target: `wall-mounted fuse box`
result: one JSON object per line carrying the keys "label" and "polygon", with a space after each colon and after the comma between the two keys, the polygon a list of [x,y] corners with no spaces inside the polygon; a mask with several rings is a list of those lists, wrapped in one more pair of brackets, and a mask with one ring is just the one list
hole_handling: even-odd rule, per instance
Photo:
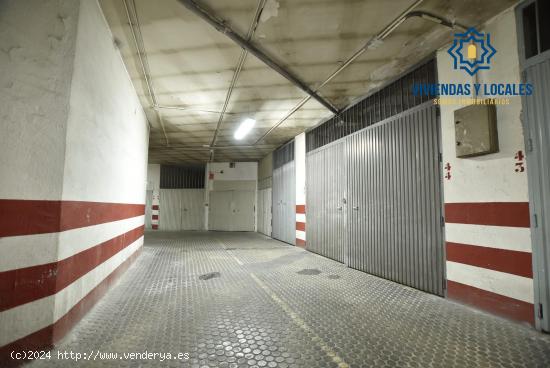
{"label": "wall-mounted fuse box", "polygon": [[470,157],[483,155],[498,152],[499,148],[498,143],[498,137],[496,111],[495,105],[470,105],[454,111],[456,151],[456,157],[461,158]]}

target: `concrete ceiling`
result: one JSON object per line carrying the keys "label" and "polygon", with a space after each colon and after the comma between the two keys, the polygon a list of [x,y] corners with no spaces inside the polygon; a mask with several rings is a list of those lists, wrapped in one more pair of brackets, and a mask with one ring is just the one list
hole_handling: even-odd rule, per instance
{"label": "concrete ceiling", "polygon": [[[211,144],[229,88],[243,50],[232,41],[190,11],[176,0],[99,0],[151,125],[149,159],[151,163],[176,164],[206,162],[211,158]],[[199,5],[223,21],[239,35],[245,38],[253,22],[260,2],[266,2],[250,42],[302,80],[312,89],[316,88],[350,56],[416,1],[408,0],[195,0]],[[214,161],[257,161],[275,148],[333,113],[312,98],[262,140],[257,141],[307,95],[250,53],[246,57],[233,89],[215,144]],[[367,94],[432,54],[438,48],[450,41],[453,30],[421,18],[409,18],[377,47],[364,53],[329,83],[319,90],[319,94],[340,109],[359,97]],[[515,3],[515,0],[425,0],[415,9],[429,12],[466,26],[478,25]],[[233,134],[240,122],[248,116],[257,120],[255,128],[241,141],[235,141]],[[128,18],[127,9],[134,24],[135,42]],[[152,93],[147,86],[144,70],[148,75]],[[143,65],[138,56],[138,47],[141,51]]]}

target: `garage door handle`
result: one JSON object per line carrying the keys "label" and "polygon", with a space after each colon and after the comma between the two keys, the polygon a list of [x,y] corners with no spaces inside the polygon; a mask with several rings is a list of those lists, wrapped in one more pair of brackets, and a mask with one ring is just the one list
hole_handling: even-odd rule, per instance
{"label": "garage door handle", "polygon": [[353,209],[353,210],[358,211],[359,207],[358,206],[354,206]]}

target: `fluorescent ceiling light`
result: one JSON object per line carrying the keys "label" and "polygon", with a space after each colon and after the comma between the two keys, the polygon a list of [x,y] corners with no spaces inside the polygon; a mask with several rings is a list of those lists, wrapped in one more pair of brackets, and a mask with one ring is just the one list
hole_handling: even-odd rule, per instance
{"label": "fluorescent ceiling light", "polygon": [[254,119],[247,118],[241,123],[237,129],[234,134],[234,138],[238,140],[240,140],[244,138],[250,131],[252,129],[256,122]]}

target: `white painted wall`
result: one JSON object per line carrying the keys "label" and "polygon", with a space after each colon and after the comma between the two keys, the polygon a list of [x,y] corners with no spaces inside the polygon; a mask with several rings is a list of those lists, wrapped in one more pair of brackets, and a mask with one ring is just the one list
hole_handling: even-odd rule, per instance
{"label": "white painted wall", "polygon": [[66,143],[65,176],[63,186],[63,199],[125,203],[145,203],[148,137],[148,128],[146,118],[124,65],[119,51],[114,45],[112,35],[97,2],[88,0],[81,3],[74,69],[71,87],[70,107],[67,128]]}
{"label": "white painted wall", "polygon": [[[478,202],[528,202],[527,172],[516,172],[515,155],[520,150],[525,153],[523,132],[520,116],[522,107],[521,98],[512,96],[510,105],[496,106],[499,147],[499,152],[478,157],[466,158],[456,158],[455,143],[454,111],[462,106],[441,106],[441,118],[443,165],[451,164],[451,180],[443,178],[445,203]],[[478,83],[520,83],[520,77],[515,16],[513,7],[487,22],[480,30],[491,34],[491,41],[497,52],[493,59],[491,69],[478,72]],[[533,279],[462,263],[447,261],[447,279],[459,283],[533,304]],[[492,248],[525,252],[531,252],[530,228],[447,223],[445,227],[445,236],[447,242],[479,246],[485,249]],[[440,83],[473,83],[465,72],[452,70],[452,62],[445,46],[437,52],[438,75]]]}
{"label": "white painted wall", "polygon": [[[0,199],[43,199],[56,200],[61,197],[65,148],[65,134],[69,103],[72,63],[74,57],[78,16],[78,8],[67,1],[56,4],[45,2],[23,2],[14,0],[2,2],[0,14],[0,107]],[[56,257],[58,234],[46,234],[29,239],[25,237],[0,238],[0,271],[44,263]],[[51,322],[53,314],[53,299],[35,307],[36,312],[28,318],[0,313],[0,347],[38,326],[45,326]]]}
{"label": "white painted wall", "polygon": [[160,188],[160,164],[148,164],[147,169],[147,190],[153,190],[158,191]]}
{"label": "white painted wall", "polygon": [[[56,2],[11,0],[2,2],[0,15],[0,199],[33,199],[60,200],[62,192],[65,148],[65,140],[78,18],[78,7],[70,0]],[[58,247],[58,233],[28,236],[0,237],[0,272],[55,261]],[[54,300],[45,298],[38,303],[27,303],[29,311],[25,312],[17,308],[0,313],[0,347],[52,323],[54,308]]]}
{"label": "white painted wall", "polygon": [[258,177],[258,162],[236,162],[234,168],[230,168],[230,162],[214,162],[207,164],[207,173],[214,173],[214,181],[223,181],[240,180],[238,181],[249,180],[256,181]]}
{"label": "white painted wall", "polygon": [[75,47],[78,16],[78,7],[70,0],[54,2],[42,1],[22,1],[12,0],[2,2],[0,14],[0,81],[0,198],[9,199],[47,199],[56,200],[61,197],[65,151],[65,139]]}
{"label": "white painted wall", "polygon": [[[0,149],[0,198],[44,200],[48,199],[143,204],[145,199],[148,135],[147,121],[118,50],[114,46],[112,36],[96,0],[61,0],[57,1],[4,1],[0,13],[0,42],[5,52],[0,52],[1,71],[0,76],[0,122],[2,130]],[[0,259],[10,260],[10,264],[1,266],[12,269],[58,261],[90,248],[142,225],[145,217],[141,216],[55,233],[2,238],[0,245]],[[0,313],[0,346],[30,334],[58,320],[125,260],[141,248],[144,240],[140,237],[130,245],[55,295],[24,304]]]}
{"label": "white painted wall", "polygon": [[[442,134],[442,143],[444,162],[450,162],[452,169],[452,180],[444,180],[445,202],[489,202],[528,201],[527,173],[515,173],[514,156],[518,150],[524,150],[523,133],[520,116],[522,106],[520,97],[511,97],[511,105],[497,106],[499,153],[464,159],[456,158],[455,150],[454,111],[463,106],[441,106]],[[492,34],[492,42],[497,51],[490,70],[478,72],[479,83],[520,83],[520,78],[515,17],[512,8],[486,23],[484,30]],[[452,63],[446,47],[439,50],[437,55],[439,83],[469,83],[473,82],[464,71],[452,69]]]}
{"label": "white painted wall", "polygon": [[[146,118],[121,57],[119,50],[115,47],[110,30],[97,1],[83,0],[80,4],[79,17],[66,137],[64,178],[62,200],[144,204],[147,172],[148,128]],[[92,288],[99,283],[122,262],[132,254],[127,251],[123,251],[113,256],[112,266],[102,265],[104,272],[89,272],[87,281],[88,287]],[[75,292],[57,293],[55,304],[55,315],[63,316],[62,311],[67,310],[82,298],[81,293]],[[68,288],[79,290],[79,285],[72,285]],[[136,244],[134,248],[138,249],[142,243],[142,239],[140,244]],[[139,223],[144,224],[143,216]],[[121,226],[120,233],[124,232]]]}

